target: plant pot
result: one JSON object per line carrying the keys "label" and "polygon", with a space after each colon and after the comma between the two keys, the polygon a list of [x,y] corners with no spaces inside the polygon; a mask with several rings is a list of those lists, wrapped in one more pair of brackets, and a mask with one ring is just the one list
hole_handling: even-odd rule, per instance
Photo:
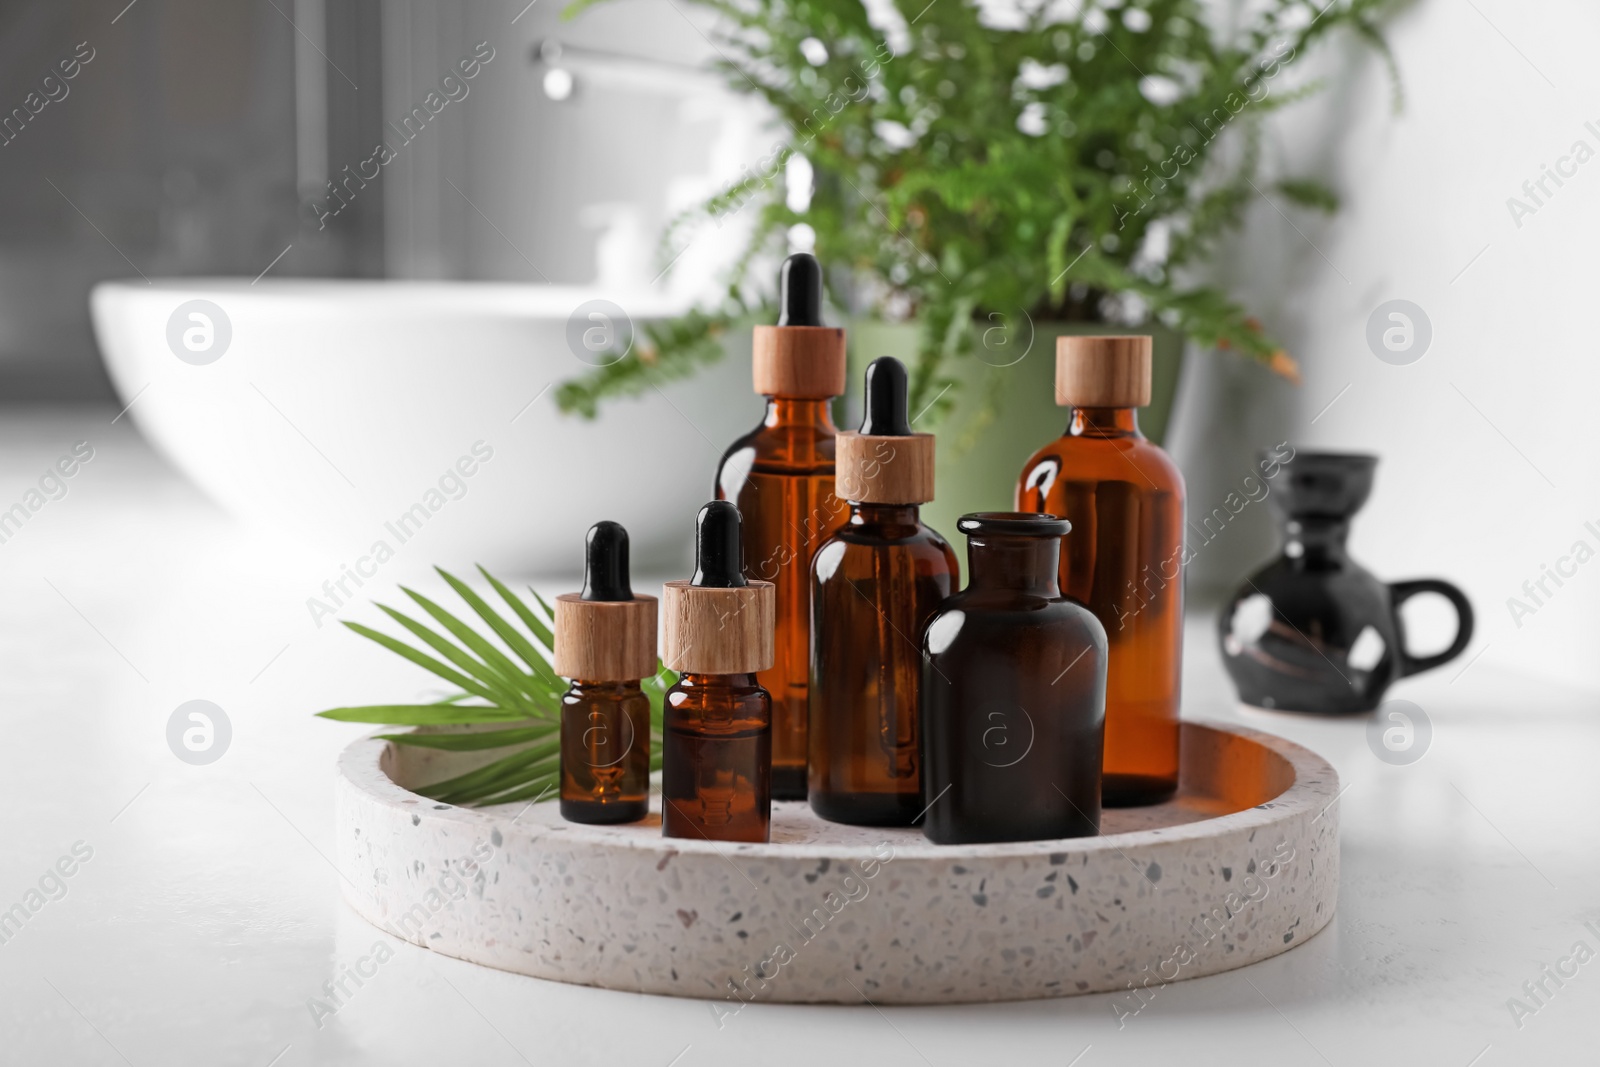
{"label": "plant pot", "polygon": [[[1140,427],[1147,437],[1160,444],[1169,425],[1185,350],[1184,336],[1157,324],[1130,330],[1103,323],[1036,323],[1032,342],[991,333],[990,344],[946,364],[943,374],[959,383],[951,389],[957,398],[954,407],[938,426],[936,500],[921,507],[924,522],[950,538],[961,515],[973,511],[1007,511],[1014,506],[1015,485],[1024,464],[1043,444],[1064,432],[1068,412],[1054,403],[1055,341],[1060,336],[1140,332],[1154,336],[1153,401],[1140,412]],[[862,319],[850,321],[848,393],[838,419],[841,428],[854,428],[861,417],[861,385],[866,365],[877,356],[892,355],[913,367],[918,347],[919,324]],[[913,410],[914,430],[929,430],[928,417]]]}

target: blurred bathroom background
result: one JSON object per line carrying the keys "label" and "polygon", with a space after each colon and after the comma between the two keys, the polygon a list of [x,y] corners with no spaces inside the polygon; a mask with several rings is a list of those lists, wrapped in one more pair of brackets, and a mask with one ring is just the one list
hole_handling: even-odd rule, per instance
{"label": "blurred bathroom background", "polygon": [[[140,0],[115,21],[98,0],[0,4],[0,93],[17,104],[82,40],[94,53],[63,99],[28,123],[0,157],[0,395],[11,401],[113,400],[90,327],[87,298],[92,283],[107,278],[226,275],[252,279],[272,264],[271,276],[484,280],[643,287],[657,274],[657,239],[669,218],[737,174],[757,136],[760,115],[703,68],[712,46],[671,3],[625,0],[563,23],[560,2],[540,0],[521,13],[503,3],[344,0]],[[422,133],[404,143],[403,121],[441,82],[482,41],[494,56]],[[349,179],[384,138],[402,148],[376,181],[355,184],[347,206],[319,226],[316,205],[332,203],[328,181]],[[663,282],[684,293],[702,292],[714,277],[718,240],[698,242]]]}
{"label": "blurred bathroom background", "polygon": [[[58,0],[0,4],[0,104],[8,113],[81,41],[95,50],[69,92],[0,149],[0,395],[8,405],[121,404],[102,364],[88,313],[88,290],[101,279],[257,275],[659,287],[680,305],[711,290],[737,238],[732,229],[696,242],[658,284],[657,239],[668,220],[762,155],[762,114],[704,70],[715,55],[694,10],[662,0],[615,0],[563,22],[560,1],[186,0]],[[1530,618],[1512,618],[1506,603],[1600,518],[1588,428],[1600,363],[1591,358],[1593,267],[1600,170],[1581,171],[1533,217],[1508,216],[1507,200],[1588,130],[1600,74],[1584,51],[1600,29],[1600,12],[1578,0],[1463,5],[1423,0],[1388,25],[1404,101],[1362,48],[1333,48],[1307,62],[1306,76],[1332,75],[1334,89],[1275,118],[1264,151],[1285,172],[1316,172],[1342,194],[1335,217],[1289,216],[1264,196],[1218,263],[1220,277],[1288,345],[1305,378],[1295,387],[1225,353],[1191,351],[1169,443],[1189,479],[1191,508],[1208,511],[1249,471],[1254,450],[1279,442],[1380,453],[1377,491],[1356,525],[1355,553],[1385,579],[1440,573],[1466,586],[1479,608],[1481,635],[1469,655],[1596,687],[1600,572],[1574,580]],[[480,76],[324,227],[312,205],[328,201],[328,183],[370,157],[380,131],[407,115],[479,41],[494,49]],[[1274,522],[1256,507],[1189,573],[1197,604],[1227,588],[1274,547]],[[1370,314],[1388,299],[1412,300],[1430,316],[1432,347],[1421,362],[1400,368],[1377,360],[1364,340]],[[1448,613],[1419,605],[1421,630],[1448,625]]]}

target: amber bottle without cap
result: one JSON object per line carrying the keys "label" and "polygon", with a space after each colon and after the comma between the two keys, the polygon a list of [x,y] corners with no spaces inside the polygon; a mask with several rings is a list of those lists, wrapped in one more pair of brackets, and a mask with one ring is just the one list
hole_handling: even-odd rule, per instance
{"label": "amber bottle without cap", "polygon": [[934,437],[912,432],[907,421],[907,374],[900,361],[885,356],[874,361],[866,371],[865,418],[858,433],[840,433],[837,442],[837,495],[850,502],[850,521],[817,551],[813,565],[808,798],[814,812],[831,821],[865,825],[910,825],[924,808],[916,704],[921,664],[919,637],[931,613],[958,585],[958,562],[947,541],[919,521],[919,506],[934,497]]}
{"label": "amber bottle without cap", "polygon": [[619,523],[604,521],[592,526],[587,537],[585,583],[581,593],[558,596],[554,606],[554,670],[573,682],[561,701],[560,758],[560,812],[567,820],[594,825],[639,821],[648,815],[650,744],[650,704],[639,682],[656,671],[656,598],[633,595],[630,586],[627,532]]}
{"label": "amber bottle without cap", "polygon": [[799,252],[785,260],[780,278],[781,314],[775,326],[756,326],[753,339],[754,390],[768,399],[763,423],[729,447],[717,469],[714,496],[737,504],[743,517],[745,565],[748,578],[774,583],[777,615],[773,663],[757,675],[773,699],[773,794],[780,799],[805,799],[806,788],[809,652],[809,603],[812,554],[848,519],[847,505],[834,494],[836,432],[830,412],[831,400],[844,392],[846,360],[844,330],[822,325],[822,271],[815,257]]}
{"label": "amber bottle without cap", "polygon": [[771,798],[771,699],[756,677],[773,663],[774,591],[772,583],[747,580],[743,571],[739,512],[730,502],[715,501],[702,508],[697,521],[697,566],[693,579],[666,583],[663,601],[663,661],[682,675],[665,695],[662,772],[662,811],[664,836],[717,841],[764,842],[769,838]]}
{"label": "amber bottle without cap", "polygon": [[1034,454],[1023,470],[1017,493],[1018,510],[1064,515],[1073,527],[1064,540],[1059,564],[1062,593],[1089,607],[1104,626],[1111,646],[1107,687],[1104,802],[1108,807],[1159,803],[1175,793],[1179,776],[1179,716],[1184,580],[1184,481],[1172,459],[1139,432],[1136,409],[1150,402],[1152,341],[1147,337],[1061,337],[1057,343],[1056,403],[1073,407],[1066,434]]}
{"label": "amber bottle without cap", "polygon": [[1107,646],[1103,627],[1087,609],[1061,596],[1057,575],[1062,538],[1070,524],[1054,516],[1016,513],[979,513],[962,516],[957,526],[968,538],[968,586],[943,602],[924,630],[920,707],[924,766],[925,836],[939,844],[1037,840],[1093,835],[1099,827]]}

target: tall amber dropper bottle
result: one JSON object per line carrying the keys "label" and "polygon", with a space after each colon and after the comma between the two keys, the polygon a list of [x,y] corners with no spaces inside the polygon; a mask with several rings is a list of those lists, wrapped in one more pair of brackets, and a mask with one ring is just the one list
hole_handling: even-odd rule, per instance
{"label": "tall amber dropper bottle", "polygon": [[655,597],[633,594],[630,583],[627,532],[618,522],[602,521],[591,528],[587,536],[585,584],[581,593],[558,596],[554,606],[554,670],[573,681],[561,702],[560,753],[560,812],[565,819],[578,823],[605,824],[639,821],[648,815],[650,744],[650,704],[639,682],[655,672],[657,605]]}
{"label": "tall amber dropper bottle", "polygon": [[845,392],[846,356],[844,330],[822,325],[822,268],[811,254],[797,253],[785,260],[780,277],[781,314],[775,326],[755,326],[753,341],[754,390],[768,399],[763,423],[729,447],[717,471],[714,496],[736,503],[743,517],[745,570],[750,578],[774,583],[777,619],[773,663],[758,676],[773,698],[773,791],[778,799],[806,798],[809,649],[809,591],[811,562],[816,549],[846,521],[849,509],[834,493],[836,431],[830,413],[831,400]]}
{"label": "tall amber dropper bottle", "polygon": [[947,541],[920,521],[919,505],[934,498],[934,437],[912,433],[907,417],[907,374],[899,360],[883,356],[866,368],[865,417],[858,433],[840,433],[837,443],[837,494],[850,502],[850,521],[818,550],[813,565],[809,757],[809,800],[814,812],[831,821],[865,825],[910,825],[924,808],[918,726],[918,685],[921,672],[920,633],[937,606],[958,587],[959,563]]}
{"label": "tall amber dropper bottle", "polygon": [[772,583],[746,580],[742,561],[740,515],[734,504],[719,500],[703,507],[697,520],[697,566],[693,579],[666,583],[663,601],[664,663],[682,675],[665,695],[662,794],[664,836],[718,841],[763,842],[769,839],[771,798],[771,699],[755,674],[773,664],[774,592]]}
{"label": "tall amber dropper bottle", "polygon": [[1184,589],[1184,479],[1171,458],[1139,432],[1136,409],[1151,400],[1152,345],[1149,336],[1058,337],[1056,375],[1056,403],[1073,408],[1065,435],[1036,452],[1023,469],[1017,492],[1017,510],[1066,516],[1073,528],[1063,539],[1059,568],[1061,593],[1087,606],[1101,622],[1110,641],[1106,698],[1103,803],[1109,807],[1160,803],[1176,791],[1179,774],[1179,711]]}

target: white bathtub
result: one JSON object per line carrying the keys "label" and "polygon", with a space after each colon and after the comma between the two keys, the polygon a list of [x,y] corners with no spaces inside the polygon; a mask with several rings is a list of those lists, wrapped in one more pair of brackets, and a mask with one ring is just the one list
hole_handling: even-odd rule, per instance
{"label": "white bathtub", "polygon": [[[630,529],[636,565],[671,568],[688,558],[694,512],[709,497],[718,451],[760,418],[761,403],[750,391],[746,340],[736,337],[733,356],[694,379],[605,406],[595,422],[558,413],[555,386],[588,368],[567,345],[568,318],[594,291],[546,286],[322,280],[160,280],[101,283],[91,294],[92,315],[102,354],[128,413],[154,445],[214,500],[249,524],[286,531],[365,571],[382,545],[405,562],[395,572],[435,563],[545,573],[580,569],[584,531],[602,517],[622,522]],[[173,332],[182,359],[169,342],[169,326],[181,305],[198,298],[220,307],[232,335],[220,357],[201,364],[220,347],[221,323],[206,324],[182,315]],[[612,298],[637,322],[672,312],[658,300]]]}

